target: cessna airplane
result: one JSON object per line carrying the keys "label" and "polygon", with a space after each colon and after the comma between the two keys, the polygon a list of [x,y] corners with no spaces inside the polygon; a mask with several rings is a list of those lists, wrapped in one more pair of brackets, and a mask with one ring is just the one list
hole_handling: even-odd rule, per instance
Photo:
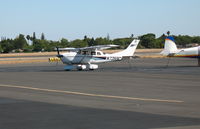
{"label": "cessna airplane", "polygon": [[[126,57],[132,57],[134,53],[139,42],[139,40],[135,39],[130,44],[126,49],[119,52],[114,53],[110,54],[103,53],[103,52],[99,50],[102,50],[114,47],[118,47],[118,45],[101,45],[88,47],[80,48],[58,48],[56,49],[58,54],[57,56],[66,66],[63,68],[68,71],[75,69],[79,70],[83,70],[87,69],[92,70],[98,69],[98,65],[95,63],[101,63],[115,61],[119,61]],[[64,50],[69,51],[60,55],[60,50]]]}
{"label": "cessna airplane", "polygon": [[196,47],[189,48],[183,49],[177,49],[177,46],[176,46],[174,38],[172,36],[168,36],[165,40],[164,50],[160,53],[164,55],[164,56],[173,57],[185,57],[192,58],[196,58],[198,59],[198,63],[200,67],[200,46]]}

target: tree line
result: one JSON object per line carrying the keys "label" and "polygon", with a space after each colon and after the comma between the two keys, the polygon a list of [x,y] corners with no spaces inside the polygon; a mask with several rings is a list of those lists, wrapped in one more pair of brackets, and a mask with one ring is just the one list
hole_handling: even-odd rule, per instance
{"label": "tree line", "polygon": [[[132,33],[130,37],[111,39],[110,40],[109,35],[106,37],[91,38],[86,36],[83,37],[83,39],[76,39],[72,41],[67,40],[69,39],[63,38],[58,41],[47,40],[43,32],[40,37],[41,38],[37,38],[35,32],[31,35],[26,35],[20,34],[14,39],[13,39],[2,37],[0,43],[0,51],[1,53],[20,52],[31,52],[50,51],[54,51],[56,46],[57,47],[63,47],[61,48],[70,47],[74,47],[76,48],[90,46],[98,45],[115,44],[120,46],[120,49],[123,49],[127,47],[133,39],[135,39],[134,35]],[[148,33],[137,37],[141,40],[139,46],[138,44],[138,48],[163,48],[164,45],[164,41],[167,35],[164,34],[159,37],[156,37],[156,35],[152,33]],[[193,43],[200,43],[200,36],[177,35],[173,35],[174,39],[175,37],[176,44],[181,46],[184,47],[188,44]],[[169,31],[168,34],[169,36]]]}

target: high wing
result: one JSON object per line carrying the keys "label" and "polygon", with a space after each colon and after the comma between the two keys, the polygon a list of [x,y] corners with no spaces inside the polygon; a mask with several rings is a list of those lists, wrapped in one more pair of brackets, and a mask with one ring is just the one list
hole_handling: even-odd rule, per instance
{"label": "high wing", "polygon": [[85,51],[99,50],[109,49],[110,48],[117,47],[120,45],[115,45],[112,44],[108,45],[100,45],[87,47],[79,48],[59,48],[59,50],[73,51],[77,51],[82,50],[80,51],[87,50]]}
{"label": "high wing", "polygon": [[112,44],[108,45],[100,45],[87,47],[81,48],[78,49],[80,50],[102,50],[111,48],[115,47],[119,47],[119,45],[115,45]]}
{"label": "high wing", "polygon": [[[79,49],[75,48],[58,48],[59,50],[64,51],[77,51]],[[56,51],[56,48],[55,49]]]}

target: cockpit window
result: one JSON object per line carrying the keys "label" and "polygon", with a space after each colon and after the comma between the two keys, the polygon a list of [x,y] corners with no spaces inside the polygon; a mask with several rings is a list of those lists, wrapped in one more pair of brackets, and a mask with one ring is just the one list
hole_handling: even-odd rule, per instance
{"label": "cockpit window", "polygon": [[81,54],[84,55],[90,55],[90,52],[86,51],[82,51]]}

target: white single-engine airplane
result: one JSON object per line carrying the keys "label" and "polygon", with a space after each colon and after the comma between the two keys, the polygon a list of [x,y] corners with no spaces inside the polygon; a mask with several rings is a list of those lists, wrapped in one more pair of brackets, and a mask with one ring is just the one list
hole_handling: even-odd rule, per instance
{"label": "white single-engine airplane", "polygon": [[160,53],[164,55],[164,56],[173,57],[185,57],[192,58],[196,58],[198,59],[198,63],[200,67],[200,46],[196,47],[194,47],[183,49],[177,49],[177,46],[176,46],[174,38],[171,36],[167,36],[169,37],[166,37],[165,41],[164,50]]}
{"label": "white single-engine airplane", "polygon": [[[75,69],[79,70],[83,70],[87,69],[92,70],[98,69],[98,65],[95,63],[101,63],[113,61],[120,61],[125,57],[133,57],[133,55],[140,40],[134,39],[126,49],[119,52],[114,53],[110,54],[103,53],[101,50],[110,48],[114,47],[118,47],[118,45],[101,45],[88,47],[80,48],[58,48],[56,49],[58,54],[57,57],[60,58],[63,63],[67,65],[63,68],[66,70],[71,70]],[[64,50],[69,51],[60,55],[60,50]]]}

